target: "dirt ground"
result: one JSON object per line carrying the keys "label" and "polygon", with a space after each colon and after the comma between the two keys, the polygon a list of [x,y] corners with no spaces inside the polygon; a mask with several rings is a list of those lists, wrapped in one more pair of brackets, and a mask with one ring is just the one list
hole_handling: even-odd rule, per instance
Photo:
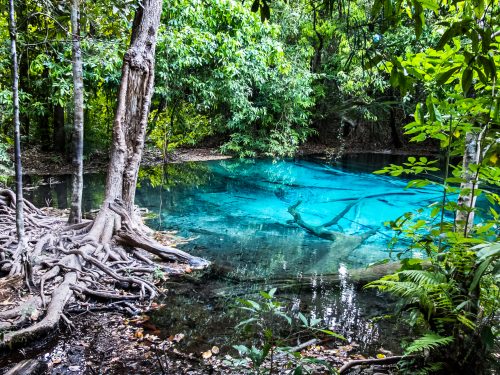
{"label": "dirt ground", "polygon": [[[22,158],[23,174],[56,175],[71,174],[72,169],[71,162],[57,153],[51,152],[42,152],[38,146],[34,146],[23,150]],[[196,161],[217,160],[230,158],[230,156],[220,154],[217,149],[203,148],[191,148],[187,149],[178,149],[168,155],[167,161],[173,163]],[[84,159],[84,173],[106,171],[109,156],[107,152],[96,152]],[[142,162],[144,166],[159,164],[163,162],[163,158],[159,150],[145,149]]]}
{"label": "dirt ground", "polygon": [[[0,373],[4,373],[15,364],[25,359],[37,359],[42,369],[41,374],[53,375],[108,374],[135,374],[139,375],[160,374],[188,374],[192,375],[211,374],[243,374],[256,373],[249,365],[231,366],[232,356],[220,352],[216,346],[204,353],[183,353],[175,347],[184,337],[182,333],[173,334],[169,337],[163,339],[155,335],[157,328],[150,323],[147,315],[140,315],[133,317],[113,312],[73,312],[70,305],[68,316],[74,324],[70,327],[61,327],[55,338],[43,340],[37,344],[0,355]],[[301,352],[302,356],[310,359],[328,362],[334,368],[339,369],[343,364],[356,359],[365,359],[362,355],[356,353],[356,345],[343,345],[332,347],[317,344],[304,348]],[[355,366],[348,374],[394,374],[394,366]],[[291,372],[290,357],[278,355],[273,364],[275,374],[285,374]],[[320,375],[329,373],[323,365],[310,365],[311,373]],[[269,368],[271,363],[267,362],[263,367]]]}

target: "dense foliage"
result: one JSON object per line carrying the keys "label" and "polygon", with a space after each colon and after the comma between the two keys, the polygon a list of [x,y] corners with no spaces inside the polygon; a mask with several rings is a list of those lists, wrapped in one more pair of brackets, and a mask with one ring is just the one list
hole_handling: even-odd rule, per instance
{"label": "dense foliage", "polygon": [[[406,346],[406,353],[416,355],[407,371],[439,371],[462,373],[473,368],[476,374],[486,370],[493,352],[498,352],[500,249],[498,242],[500,219],[499,207],[500,101],[497,84],[500,73],[500,8],[496,0],[381,0],[333,1],[298,0],[248,3],[234,0],[172,0],[164,7],[156,52],[155,90],[147,133],[147,143],[165,153],[177,147],[215,141],[222,151],[244,157],[265,156],[293,156],[300,145],[308,140],[323,141],[342,150],[345,143],[378,148],[407,146],[408,139],[440,151],[444,169],[439,171],[439,161],[412,157],[402,166],[391,165],[380,171],[396,176],[407,174],[418,176],[408,186],[416,189],[432,184],[442,187],[442,199],[388,223],[399,236],[412,243],[401,270],[369,285],[398,296],[402,313],[421,335]],[[70,11],[64,2],[33,0],[17,2],[21,114],[23,147],[39,146],[43,151],[53,150],[69,158],[72,116],[72,89]],[[81,20],[85,94],[85,153],[104,151],[109,147],[123,54],[136,5],[135,1],[98,0],[83,3]],[[8,151],[13,139],[7,2],[0,0],[0,176],[11,171]],[[168,185],[161,173],[141,172],[154,183]]]}
{"label": "dense foliage", "polygon": [[[447,4],[427,1],[409,9],[402,2],[393,12],[406,11],[412,15],[417,37],[427,30],[426,16],[438,28],[439,40],[419,51],[393,56],[380,67],[390,73],[392,85],[406,92],[417,86],[421,93],[421,102],[416,105],[414,120],[405,126],[406,133],[411,135],[413,141],[420,142],[430,138],[439,141],[445,159],[444,168],[439,179],[425,176],[439,171],[438,163],[424,158],[411,158],[402,166],[391,165],[379,172],[395,175],[408,174],[424,176],[409,183],[409,187],[418,188],[431,184],[439,185],[443,192],[442,198],[417,212],[409,213],[389,223],[398,235],[412,240],[409,250],[422,254],[422,258],[406,259],[401,270],[369,285],[397,296],[410,322],[421,330],[422,336],[407,345],[406,354],[418,354],[419,372],[482,373],[496,360],[490,355],[498,350],[498,323],[500,267],[500,253],[498,244],[500,171],[498,164],[500,126],[500,99],[496,85],[500,68],[498,30],[500,11],[493,2],[460,1]],[[462,164],[455,165],[449,161],[458,156],[462,156]],[[383,62],[384,56],[379,54],[379,60]]]}
{"label": "dense foliage", "polygon": [[[334,5],[307,1],[273,2],[270,18],[262,22],[260,15],[252,11],[250,4],[227,0],[207,4],[200,1],[171,1],[163,11],[156,63],[156,89],[151,114],[148,141],[165,152],[179,146],[197,144],[209,135],[224,152],[245,156],[265,155],[278,156],[292,155],[302,143],[309,139],[325,141],[324,134],[335,143],[344,136],[359,144],[369,145],[369,137],[377,139],[373,147],[402,146],[399,114],[404,117],[403,107],[396,100],[400,95],[390,87],[388,77],[375,71],[369,72],[364,69],[372,46],[380,44],[369,26],[368,4],[364,2]],[[24,2],[17,7],[18,20],[22,131],[24,143],[70,155],[72,112],[72,95],[70,13],[69,4],[33,0]],[[108,148],[120,74],[120,64],[135,7],[133,2],[101,1],[83,3],[81,24],[85,93],[85,150],[87,154]],[[1,58],[0,65],[0,94],[2,141],[8,143],[11,136],[9,37],[6,21],[2,18],[0,37]],[[409,28],[405,27],[398,38],[409,38]],[[7,5],[5,1],[0,4],[0,11],[6,15]]]}

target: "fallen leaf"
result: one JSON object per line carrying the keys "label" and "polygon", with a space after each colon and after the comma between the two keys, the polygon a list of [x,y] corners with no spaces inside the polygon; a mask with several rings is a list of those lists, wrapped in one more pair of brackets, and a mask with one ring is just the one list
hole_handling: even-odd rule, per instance
{"label": "fallen leaf", "polygon": [[39,320],[38,319],[40,315],[40,311],[37,309],[36,309],[30,314],[30,319],[33,321]]}
{"label": "fallen leaf", "polygon": [[142,339],[144,335],[143,332],[143,331],[144,330],[140,329],[138,330],[134,333],[134,337],[138,339]]}
{"label": "fallen leaf", "polygon": [[173,339],[173,341],[178,342],[179,342],[186,336],[182,333],[178,333],[180,334],[176,334]]}

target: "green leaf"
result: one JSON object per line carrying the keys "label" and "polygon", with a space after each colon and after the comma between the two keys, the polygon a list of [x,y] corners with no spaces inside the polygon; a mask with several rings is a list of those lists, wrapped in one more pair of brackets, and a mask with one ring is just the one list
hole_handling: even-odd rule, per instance
{"label": "green leaf", "polygon": [[250,349],[244,345],[233,345],[233,348],[237,350],[240,354],[240,355],[244,355],[250,352]]}
{"label": "green leaf", "polygon": [[252,318],[242,321],[235,326],[235,328],[239,328],[239,327],[247,325],[255,321],[257,321],[257,318]]}
{"label": "green leaf", "polygon": [[459,70],[460,70],[461,66],[455,66],[437,75],[436,83],[439,85],[442,85],[446,83],[453,75],[453,74]]}
{"label": "green leaf", "polygon": [[462,85],[462,89],[465,96],[467,96],[471,86],[472,85],[473,71],[470,67],[467,67],[464,71],[462,75],[461,83]]}
{"label": "green leaf", "polygon": [[382,8],[383,4],[383,0],[375,0],[373,3],[371,11],[371,18],[374,19],[378,18],[379,13]]}
{"label": "green leaf", "polygon": [[472,282],[469,288],[470,293],[474,291],[480,282],[481,279],[493,259],[492,258],[488,258],[483,262],[481,263],[474,274],[474,277]]}
{"label": "green leaf", "polygon": [[317,318],[311,318],[310,321],[310,325],[311,327],[316,325],[321,322],[321,319]]}
{"label": "green leaf", "polygon": [[407,188],[422,188],[432,183],[432,182],[428,180],[423,180],[419,179],[417,180],[413,180],[408,183],[406,187]]}
{"label": "green leaf", "polygon": [[324,333],[328,335],[339,339],[345,341],[347,341],[347,339],[343,336],[330,330],[324,329],[320,329],[317,331]]}
{"label": "green leaf", "polygon": [[425,17],[422,6],[417,0],[413,0],[413,11],[414,25],[416,38],[419,39],[422,33],[424,25],[425,25]]}
{"label": "green leaf", "polygon": [[430,350],[435,349],[439,347],[447,345],[454,341],[453,336],[443,337],[436,333],[430,332],[419,338],[415,340],[407,347],[405,351],[405,356],[416,352],[420,352],[426,350]]}
{"label": "green leaf", "polygon": [[486,348],[489,350],[493,349],[495,342],[495,336],[492,331],[492,328],[488,326],[484,326],[481,331],[481,339]]}
{"label": "green leaf", "polygon": [[436,11],[439,9],[439,5],[437,1],[433,0],[418,0],[418,1],[424,8],[434,10],[432,11]]}
{"label": "green leaf", "polygon": [[288,324],[290,325],[292,324],[292,320],[291,317],[282,312],[277,312],[277,316],[278,315],[282,317],[286,320],[287,320]]}
{"label": "green leaf", "polygon": [[268,300],[272,299],[272,296],[266,292],[262,291],[259,292],[262,297]]}
{"label": "green leaf", "polygon": [[364,65],[364,69],[371,69],[377,66],[377,64],[383,60],[384,59],[383,55],[377,53],[372,57],[367,60]]}
{"label": "green leaf", "polygon": [[460,28],[460,27],[459,23],[453,23],[444,33],[438,43],[436,47],[436,49],[443,49],[443,48],[453,37],[457,35]]}
{"label": "green leaf", "polygon": [[308,323],[307,319],[303,314],[299,312],[298,316],[301,321],[302,321],[303,325],[307,327],[309,326]]}

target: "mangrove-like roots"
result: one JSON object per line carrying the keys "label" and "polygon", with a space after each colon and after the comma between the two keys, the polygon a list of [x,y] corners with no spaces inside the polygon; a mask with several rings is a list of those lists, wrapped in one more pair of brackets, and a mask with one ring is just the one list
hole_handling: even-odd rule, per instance
{"label": "mangrove-like roots", "polygon": [[[66,218],[50,216],[25,200],[24,216],[27,239],[26,243],[31,281],[34,287],[23,288],[26,270],[25,264],[26,260],[18,256],[19,248],[17,242],[15,220],[15,194],[9,190],[0,190],[0,295],[4,301],[9,301],[0,306],[0,347],[17,345],[39,335],[53,331],[62,318],[69,323],[63,314],[69,301],[92,299],[97,300],[140,301],[153,299],[159,293],[154,280],[175,272],[180,273],[189,268],[205,268],[210,263],[175,248],[156,242],[145,229],[144,225],[131,217],[120,202],[105,203],[94,222],[89,220],[68,226]],[[20,286],[14,290],[8,288],[17,282]],[[162,261],[171,262],[166,265]]]}

